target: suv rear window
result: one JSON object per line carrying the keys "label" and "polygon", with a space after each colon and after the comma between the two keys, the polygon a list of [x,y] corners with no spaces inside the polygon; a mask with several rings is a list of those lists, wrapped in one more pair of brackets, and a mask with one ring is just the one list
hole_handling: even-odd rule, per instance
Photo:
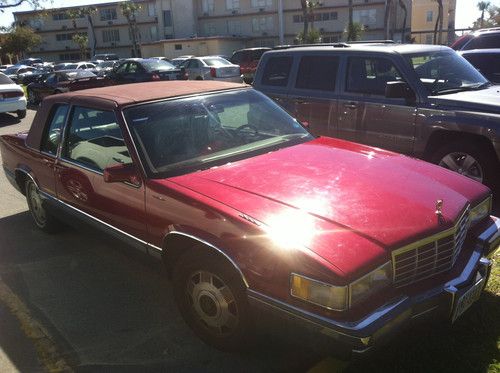
{"label": "suv rear window", "polygon": [[485,49],[500,48],[500,33],[496,33],[492,35],[480,35],[470,41],[463,49],[467,50],[474,49]]}
{"label": "suv rear window", "polygon": [[339,61],[338,57],[326,56],[306,56],[301,59],[297,76],[296,84],[296,88],[303,89],[330,91],[334,92]]}
{"label": "suv rear window", "polygon": [[264,70],[261,84],[271,86],[287,86],[291,67],[293,58],[289,56],[284,57],[276,57],[270,58],[265,66]]}

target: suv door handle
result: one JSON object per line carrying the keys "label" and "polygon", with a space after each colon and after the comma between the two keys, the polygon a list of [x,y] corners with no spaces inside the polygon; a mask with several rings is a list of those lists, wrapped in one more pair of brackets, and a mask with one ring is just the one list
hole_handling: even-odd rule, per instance
{"label": "suv door handle", "polygon": [[351,109],[355,109],[357,108],[357,104],[353,102],[349,102],[349,103],[344,104],[344,107]]}

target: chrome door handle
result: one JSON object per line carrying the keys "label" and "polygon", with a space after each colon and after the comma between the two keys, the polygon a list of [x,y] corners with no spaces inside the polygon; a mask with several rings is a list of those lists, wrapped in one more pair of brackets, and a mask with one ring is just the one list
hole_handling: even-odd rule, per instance
{"label": "chrome door handle", "polygon": [[357,104],[353,103],[348,103],[344,104],[344,107],[351,109],[355,109],[357,108]]}

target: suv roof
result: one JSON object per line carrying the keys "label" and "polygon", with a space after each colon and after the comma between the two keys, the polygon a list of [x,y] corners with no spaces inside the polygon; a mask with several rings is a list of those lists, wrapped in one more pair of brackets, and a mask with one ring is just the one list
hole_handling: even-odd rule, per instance
{"label": "suv roof", "polygon": [[350,53],[353,51],[365,51],[385,53],[395,53],[402,54],[423,52],[432,51],[449,50],[449,48],[444,46],[421,44],[410,44],[384,43],[361,43],[351,44],[343,43],[323,44],[301,45],[286,47],[282,47],[276,50],[273,50],[266,53],[295,53],[316,51],[323,52],[334,51],[340,53]]}

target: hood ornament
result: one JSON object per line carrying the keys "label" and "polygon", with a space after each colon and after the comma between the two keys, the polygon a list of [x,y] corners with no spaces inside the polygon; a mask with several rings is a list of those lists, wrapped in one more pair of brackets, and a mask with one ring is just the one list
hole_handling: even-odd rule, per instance
{"label": "hood ornament", "polygon": [[436,201],[436,207],[435,214],[439,216],[442,216],[443,200],[440,199]]}

